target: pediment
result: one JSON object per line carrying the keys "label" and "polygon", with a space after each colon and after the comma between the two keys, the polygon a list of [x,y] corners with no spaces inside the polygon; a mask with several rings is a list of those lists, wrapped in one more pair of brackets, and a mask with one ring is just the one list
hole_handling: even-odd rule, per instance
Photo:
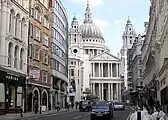
{"label": "pediment", "polygon": [[117,57],[109,53],[105,52],[101,54],[96,56],[95,57],[91,59],[91,60],[95,61],[93,60],[98,61],[96,60],[100,61],[98,60],[103,61],[101,60],[108,61],[119,61],[121,60]]}

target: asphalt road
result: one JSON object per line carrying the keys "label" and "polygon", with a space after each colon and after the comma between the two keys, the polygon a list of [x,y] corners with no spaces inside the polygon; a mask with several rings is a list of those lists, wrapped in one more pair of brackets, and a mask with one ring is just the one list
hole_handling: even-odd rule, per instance
{"label": "asphalt road", "polygon": [[[90,113],[88,112],[84,112],[72,111],[74,112],[69,112],[57,113],[50,115],[39,116],[38,118],[38,116],[30,119],[30,118],[27,120],[90,120]],[[124,111],[114,111],[114,118],[113,116],[112,120],[127,120],[127,118],[131,110],[130,108],[126,108],[126,110]]]}

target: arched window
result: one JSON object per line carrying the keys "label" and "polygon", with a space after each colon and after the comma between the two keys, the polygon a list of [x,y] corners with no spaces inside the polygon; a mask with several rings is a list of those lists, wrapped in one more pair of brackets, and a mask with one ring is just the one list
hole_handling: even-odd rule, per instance
{"label": "arched window", "polygon": [[18,60],[18,46],[15,46],[14,55],[14,68],[16,68],[17,70]]}
{"label": "arched window", "polygon": [[9,33],[12,33],[13,31],[14,19],[14,11],[12,9],[10,12],[9,25]]}
{"label": "arched window", "polygon": [[10,42],[8,46],[8,66],[11,67],[12,63],[12,48],[13,46],[11,42]]}
{"label": "arched window", "polygon": [[24,49],[22,48],[20,52],[20,70],[23,70],[23,58],[24,54],[22,53],[24,53]]}
{"label": "arched window", "polygon": [[20,25],[19,27],[20,21],[20,15],[18,14],[16,15],[15,26],[15,37],[19,37]]}
{"label": "arched window", "polygon": [[25,28],[25,19],[23,17],[21,24],[21,40],[25,39],[24,38]]}

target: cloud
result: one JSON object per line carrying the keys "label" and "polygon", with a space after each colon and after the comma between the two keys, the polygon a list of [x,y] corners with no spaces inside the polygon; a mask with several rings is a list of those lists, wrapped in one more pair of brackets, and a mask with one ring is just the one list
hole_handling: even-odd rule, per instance
{"label": "cloud", "polygon": [[[90,6],[93,7],[91,8],[96,7],[103,3],[103,0],[89,0]],[[68,0],[75,3],[81,3],[79,2],[86,3],[87,3],[88,0]]]}
{"label": "cloud", "polygon": [[94,18],[93,21],[100,29],[103,34],[104,35],[106,27],[108,27],[109,23],[108,21],[98,19]]}
{"label": "cloud", "polygon": [[124,23],[126,21],[122,20],[115,20],[114,23],[115,24],[117,25],[118,24]]}

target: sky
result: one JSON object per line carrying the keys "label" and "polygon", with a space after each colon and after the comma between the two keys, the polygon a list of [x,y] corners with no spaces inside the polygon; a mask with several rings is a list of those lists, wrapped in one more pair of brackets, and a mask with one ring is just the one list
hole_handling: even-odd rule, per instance
{"label": "sky", "polygon": [[[121,51],[120,50],[122,47],[122,35],[125,28],[126,22],[129,15],[135,30],[137,34],[142,34],[144,31],[144,22],[148,22],[149,18],[149,12],[150,0],[89,0],[90,6],[91,6],[92,18],[94,24],[98,25],[104,36],[104,38],[112,54],[117,55],[117,53]],[[84,19],[84,14],[86,7],[87,0],[61,0],[66,10],[68,17],[69,24],[71,24],[72,19],[75,13],[78,20],[80,24],[82,24]]]}

